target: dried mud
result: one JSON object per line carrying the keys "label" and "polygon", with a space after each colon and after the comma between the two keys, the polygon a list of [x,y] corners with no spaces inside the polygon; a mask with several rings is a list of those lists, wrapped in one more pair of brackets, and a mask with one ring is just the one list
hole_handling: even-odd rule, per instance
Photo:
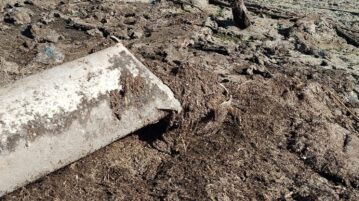
{"label": "dried mud", "polygon": [[[249,6],[249,10],[254,23],[249,29],[241,30],[233,26],[230,8],[209,5],[204,13],[188,5],[179,5],[169,1],[155,2],[151,4],[137,4],[115,3],[111,1],[45,1],[10,1],[0,4],[2,22],[0,26],[0,69],[1,85],[51,67],[36,60],[40,44],[53,43],[65,56],[65,61],[69,61],[115,44],[111,36],[119,38],[136,57],[171,88],[183,106],[183,112],[179,114],[174,113],[166,119],[154,125],[149,126],[27,186],[5,196],[0,200],[221,200],[359,200],[359,110],[358,87],[359,49],[336,32],[335,23],[359,32],[355,26],[358,16],[347,12],[320,9],[316,14],[306,14],[319,6],[315,0],[299,7],[304,9],[294,17],[284,18],[289,13],[293,13],[299,6],[282,1],[257,1],[263,6],[278,8],[276,15],[260,13]],[[29,12],[19,16],[17,9]],[[342,9],[356,8],[354,3]]]}

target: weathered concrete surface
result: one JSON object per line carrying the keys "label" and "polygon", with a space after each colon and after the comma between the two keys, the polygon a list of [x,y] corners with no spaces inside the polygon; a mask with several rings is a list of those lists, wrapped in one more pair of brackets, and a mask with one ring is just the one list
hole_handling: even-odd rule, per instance
{"label": "weathered concrete surface", "polygon": [[18,81],[11,85],[0,89],[0,196],[39,178],[80,158],[146,125],[156,122],[167,114],[163,110],[181,110],[180,104],[174,97],[173,93],[154,75],[128,52],[121,44],[66,64],[51,69]]}

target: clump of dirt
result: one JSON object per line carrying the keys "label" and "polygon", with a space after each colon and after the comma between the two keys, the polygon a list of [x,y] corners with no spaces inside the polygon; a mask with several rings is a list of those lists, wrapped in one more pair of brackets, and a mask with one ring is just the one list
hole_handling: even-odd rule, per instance
{"label": "clump of dirt", "polygon": [[[157,124],[149,126],[97,152],[6,196],[1,200],[239,200],[359,200],[359,141],[358,130],[359,112],[357,58],[358,48],[349,43],[337,33],[333,23],[339,11],[329,11],[321,17],[313,15],[302,17],[306,10],[294,17],[297,4],[289,8],[285,0],[270,4],[262,0],[262,13],[258,12],[258,6],[252,3],[248,6],[253,24],[249,29],[241,30],[232,25],[231,8],[209,5],[204,13],[186,4],[180,5],[165,1],[143,4],[114,3],[110,1],[69,1],[50,1],[45,6],[36,1],[19,4],[9,1],[0,16],[5,18],[10,9],[19,7],[28,9],[31,22],[17,23],[5,19],[1,25],[0,50],[2,57],[0,64],[0,77],[6,77],[8,83],[27,75],[52,67],[35,61],[39,46],[50,42],[65,54],[65,62],[99,50],[115,44],[111,36],[119,38],[147,67],[170,87],[183,106],[183,112],[179,114],[174,113]],[[356,15],[349,14],[346,21],[340,20],[341,26],[354,23]],[[57,40],[48,37],[45,33],[53,34]],[[316,1],[308,1],[314,6],[318,6]],[[274,10],[265,10],[270,5]]]}

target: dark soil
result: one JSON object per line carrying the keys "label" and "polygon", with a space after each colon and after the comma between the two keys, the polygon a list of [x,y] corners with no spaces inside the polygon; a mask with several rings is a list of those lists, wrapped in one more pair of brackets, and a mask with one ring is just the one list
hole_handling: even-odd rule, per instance
{"label": "dark soil", "polygon": [[[174,113],[159,123],[151,125],[29,185],[5,196],[1,200],[214,200],[359,200],[359,113],[358,86],[355,58],[358,48],[349,44],[335,32],[334,28],[327,24],[328,18],[310,16],[302,22],[289,19],[275,19],[250,11],[254,23],[248,30],[241,30],[230,25],[223,26],[230,9],[211,6],[208,12],[203,13],[196,9],[163,1],[152,5],[116,3],[105,1],[53,1],[54,5],[31,4],[27,3],[20,6],[32,10],[31,23],[16,24],[12,21],[4,21],[0,26],[0,53],[2,58],[19,66],[18,70],[6,72],[0,68],[0,76],[4,85],[24,76],[52,67],[35,61],[39,44],[50,43],[40,35],[30,37],[23,32],[30,25],[39,24],[44,28],[56,31],[62,37],[56,42],[51,42],[66,55],[64,62],[72,60],[115,44],[110,36],[116,36],[154,73],[170,87],[182,104],[183,112],[179,114]],[[316,29],[315,33],[309,33],[312,26]],[[47,15],[51,21],[44,24]],[[345,69],[341,68],[344,64],[349,66]],[[7,7],[17,7],[14,3]]]}

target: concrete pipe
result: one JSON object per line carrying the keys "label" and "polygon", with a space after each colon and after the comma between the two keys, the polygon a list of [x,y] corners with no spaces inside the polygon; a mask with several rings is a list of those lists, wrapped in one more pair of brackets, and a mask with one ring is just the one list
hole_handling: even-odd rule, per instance
{"label": "concrete pipe", "polygon": [[142,127],[158,121],[166,115],[168,110],[181,111],[181,105],[175,98],[170,89],[166,86],[131,54],[123,45],[117,45],[96,53],[25,78],[0,89],[0,197],[6,193],[10,192],[49,173],[77,160]]}

